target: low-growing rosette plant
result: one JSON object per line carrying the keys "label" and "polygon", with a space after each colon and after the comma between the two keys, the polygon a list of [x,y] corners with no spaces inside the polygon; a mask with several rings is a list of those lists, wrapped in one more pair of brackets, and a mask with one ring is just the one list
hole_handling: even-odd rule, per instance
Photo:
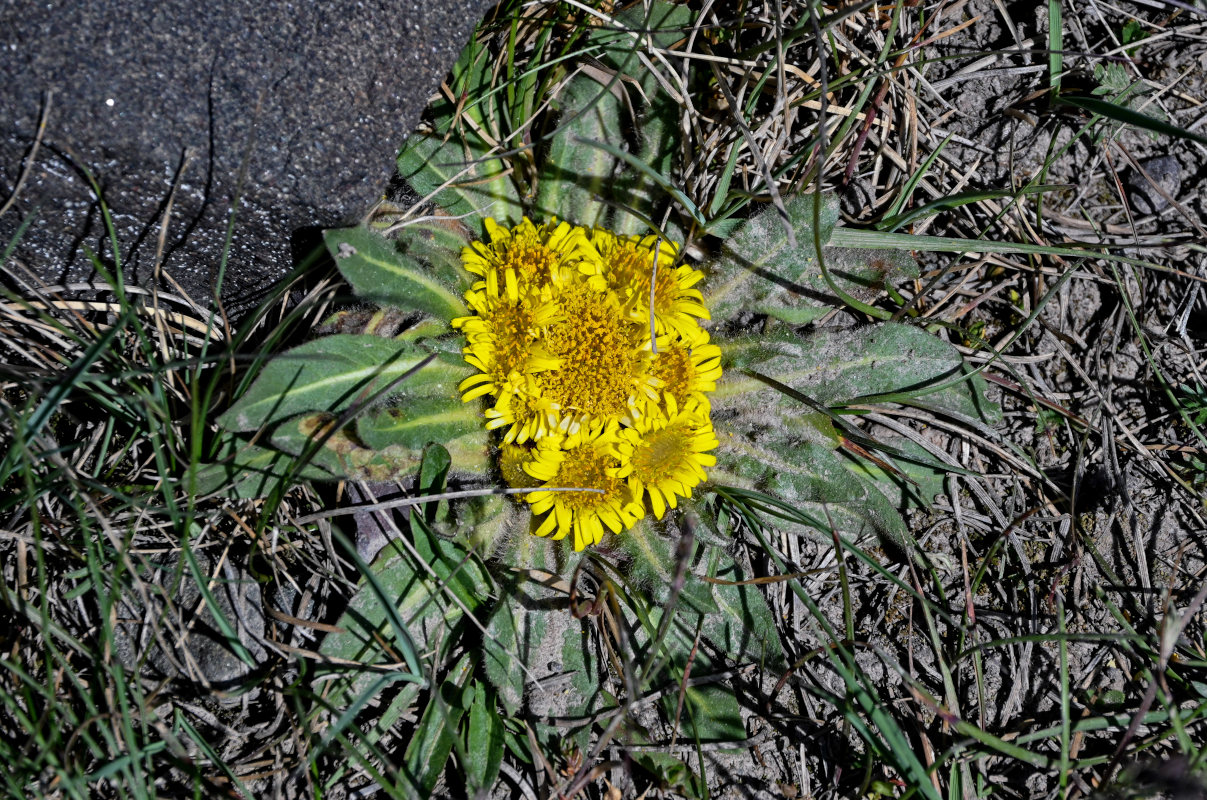
{"label": "low-growing rosette plant", "polygon": [[[752,212],[746,194],[718,198],[706,213],[674,186],[677,106],[633,56],[640,46],[672,47],[692,11],[656,1],[586,35],[585,47],[625,81],[558,61],[524,93],[497,91],[486,44],[472,41],[453,70],[448,100],[431,109],[429,128],[411,138],[398,157],[401,177],[431,204],[425,213],[326,233],[326,247],[355,299],[332,314],[311,340],[271,359],[221,418],[227,458],[198,477],[246,497],[263,497],[293,479],[397,482],[415,497],[407,519],[393,522],[399,540],[366,568],[365,585],[320,651],[342,663],[383,661],[382,636],[407,644],[404,651],[458,659],[446,678],[467,699],[461,705],[429,704],[418,724],[424,732],[458,730],[468,749],[495,725],[522,739],[494,713],[533,709],[524,685],[557,652],[579,698],[558,714],[586,718],[577,729],[537,724],[538,737],[586,744],[606,673],[552,584],[530,585],[533,572],[570,578],[594,550],[599,586],[645,588],[625,595],[622,617],[634,626],[625,640],[644,663],[643,681],[703,672],[717,656],[781,666],[782,654],[770,608],[729,545],[738,530],[878,540],[903,553],[912,547],[901,511],[941,491],[944,469],[911,440],[875,441],[852,418],[877,404],[908,404],[979,426],[998,413],[956,349],[920,326],[884,320],[869,324],[834,311],[854,307],[866,318],[884,291],[919,274],[908,252],[867,248],[840,227],[834,198],[805,192]],[[685,709],[667,708],[668,718],[689,720],[700,739],[738,741],[746,736],[733,690],[718,685],[684,692]],[[384,684],[367,673],[342,675],[331,690],[333,709],[365,701]],[[407,683],[361,731],[374,743],[418,696],[420,683]],[[428,789],[450,754],[407,749],[421,789]],[[499,155],[520,119],[546,144]],[[498,774],[497,752],[470,769],[469,785],[489,785]],[[481,628],[480,649],[459,645]],[[533,97],[549,99],[546,111],[530,112]],[[622,103],[627,81],[640,89]]]}
{"label": "low-growing rosette plant", "polygon": [[859,458],[872,445],[844,420],[843,408],[869,398],[907,402],[977,423],[997,413],[955,349],[922,329],[895,322],[799,331],[799,325],[842,304],[839,295],[869,296],[889,277],[911,274],[908,254],[814,247],[831,236],[837,216],[832,202],[805,195],[787,201],[787,221],[772,207],[739,225],[711,262],[686,264],[682,244],[660,233],[630,234],[523,216],[508,225],[487,216],[478,235],[452,217],[405,226],[393,242],[366,228],[328,231],[328,247],[355,295],[378,306],[337,311],[321,330],[331,331],[274,359],[220,422],[231,431],[263,432],[263,444],[244,447],[228,467],[252,495],[277,475],[274,458],[302,458],[299,478],[392,481],[416,478],[425,459],[440,452],[442,482],[477,495],[442,507],[435,530],[471,544],[487,557],[522,530],[585,548],[612,536],[626,550],[625,536],[646,540],[674,509],[712,482],[726,487],[725,500],[762,494],[785,506],[771,515],[778,526],[840,532],[853,540],[873,533],[904,549],[909,538],[898,510],[911,499],[928,503],[938,469],[921,449],[899,441],[873,459]]}

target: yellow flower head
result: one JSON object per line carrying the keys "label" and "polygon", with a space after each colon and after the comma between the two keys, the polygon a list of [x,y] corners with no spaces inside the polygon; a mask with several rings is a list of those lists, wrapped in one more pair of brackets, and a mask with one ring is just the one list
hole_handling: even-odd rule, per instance
{"label": "yellow flower head", "polygon": [[544,343],[551,355],[559,361],[559,368],[535,376],[543,397],[549,399],[561,416],[569,418],[576,425],[589,419],[618,419],[629,414],[636,392],[644,378],[648,356],[645,346],[649,332],[625,317],[613,292],[595,290],[585,280],[565,287],[559,298],[560,313],[556,322],[546,326]]}
{"label": "yellow flower head", "polygon": [[535,376],[529,375],[506,383],[496,395],[494,406],[485,411],[487,430],[504,429],[503,440],[508,443],[526,444],[559,432],[564,433],[569,421],[558,416],[558,408],[543,394]]}
{"label": "yellow flower head", "polygon": [[662,519],[667,506],[675,509],[678,497],[690,497],[692,489],[707,477],[704,468],[715,465],[717,459],[707,452],[719,446],[710,420],[699,404],[679,411],[671,400],[670,416],[648,415],[636,421],[634,426],[623,430],[621,435],[632,445],[631,454],[617,475],[626,478],[638,500],[646,493],[657,518]]}
{"label": "yellow flower head", "polygon": [[673,404],[681,409],[695,402],[702,406],[707,414],[710,405],[706,394],[713,392],[722,372],[720,364],[721,354],[719,347],[710,343],[707,332],[698,328],[691,335],[680,338],[659,337],[657,341],[658,351],[653,358],[650,368],[650,383],[658,390],[654,397],[665,405]]}
{"label": "yellow flower head", "polygon": [[[601,277],[609,289],[616,293],[630,317],[635,321],[648,326],[651,300],[656,333],[672,332],[688,335],[698,327],[697,319],[710,319],[709,313],[703,304],[701,292],[693,287],[703,278],[703,273],[686,265],[674,266],[678,246],[655,235],[620,237],[602,229],[593,229],[591,239],[601,258],[582,262],[580,269]],[[657,252],[657,270],[652,269]],[[654,283],[653,294],[651,298],[651,276]]]}
{"label": "yellow flower head", "polygon": [[489,244],[478,242],[462,251],[465,268],[481,278],[465,295],[470,314],[451,323],[466,336],[465,360],[478,371],[459,385],[464,401],[489,396],[485,427],[500,432],[499,470],[513,488],[536,489],[524,495],[534,515],[533,533],[560,539],[572,534],[576,550],[600,542],[606,528],[617,534],[632,527],[646,512],[645,497],[659,519],[706,477],[705,468],[716,463],[708,451],[717,446],[707,397],[721,375],[720,352],[697,322],[709,316],[695,287],[702,273],[675,263],[677,245],[651,237],[622,237],[597,229],[590,233],[562,222],[552,228],[525,220],[508,230],[487,219]]}
{"label": "yellow flower head", "polygon": [[508,484],[514,488],[535,488],[540,486],[541,482],[533,477],[524,469],[525,465],[532,462],[533,454],[532,448],[519,445],[505,443],[499,448],[498,461],[499,471]]}
{"label": "yellow flower head", "polygon": [[535,293],[520,293],[512,272],[506,273],[507,288],[504,294],[500,295],[497,272],[489,272],[481,288],[466,293],[467,306],[476,314],[452,320],[452,327],[461,329],[470,344],[464,349],[466,361],[481,372],[463,381],[459,388],[465,401],[489,393],[499,393],[508,382],[514,382],[522,376],[557,367],[559,363],[538,341],[541,330],[556,319],[557,306]]}
{"label": "yellow flower head", "polygon": [[[508,285],[512,282],[526,291],[537,291],[558,285],[577,272],[580,261],[599,257],[582,229],[561,221],[551,228],[549,225],[536,225],[525,217],[514,229],[502,228],[489,218],[485,222],[490,243],[476,242],[462,251],[462,261],[468,271],[487,280],[493,273],[500,284]],[[480,281],[474,288],[482,286]]]}
{"label": "yellow flower head", "polygon": [[[579,428],[578,432],[565,437],[547,437],[538,442],[531,461],[524,466],[527,473],[541,482],[541,489],[525,495],[535,514],[545,516],[533,531],[536,535],[562,539],[573,530],[576,551],[602,540],[604,524],[616,534],[628,528],[644,515],[644,508],[635,501],[631,488],[618,474],[627,459],[627,445],[620,439],[618,425],[614,422]],[[548,491],[555,488],[566,491]]]}

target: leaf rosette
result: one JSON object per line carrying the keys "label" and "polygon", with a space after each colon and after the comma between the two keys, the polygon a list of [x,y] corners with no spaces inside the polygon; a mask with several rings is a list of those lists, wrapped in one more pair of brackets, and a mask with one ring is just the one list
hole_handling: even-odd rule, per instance
{"label": "leaf rosette", "polygon": [[[361,591],[323,652],[351,660],[372,652],[391,605],[414,610],[417,643],[448,655],[455,636],[436,635],[482,608],[486,634],[478,656],[498,701],[513,715],[521,707],[529,674],[556,644],[587,710],[602,691],[591,652],[548,585],[524,582],[535,602],[521,602],[518,574],[567,574],[590,547],[623,552],[631,585],[651,587],[651,599],[628,598],[635,643],[656,643],[676,671],[707,659],[700,637],[734,659],[783,664],[774,617],[746,566],[727,550],[731,531],[742,524],[854,540],[875,536],[908,551],[911,542],[901,511],[941,491],[945,469],[914,442],[873,442],[850,417],[878,404],[911,405],[973,425],[992,424],[999,412],[957,349],[918,326],[887,322],[843,328],[820,327],[823,317],[844,306],[866,311],[885,289],[919,274],[909,252],[831,246],[840,219],[834,198],[805,193],[739,220],[747,200],[698,208],[673,181],[677,109],[645,69],[627,73],[648,43],[667,49],[689,22],[689,7],[653,1],[616,14],[617,27],[590,32],[585,45],[606,67],[521,76],[531,91],[502,90],[480,41],[466,47],[449,80],[450,93],[398,155],[399,174],[437,211],[396,225],[327,231],[328,252],[362,308],[336,310],[324,335],[271,359],[218,422],[228,431],[223,461],[197,476],[207,486],[225,482],[245,496],[259,496],[292,480],[398,481],[434,502],[410,518],[418,562],[396,549],[370,567],[382,586]],[[742,739],[738,701],[730,689],[686,692],[687,717],[724,721],[701,739]],[[470,725],[489,726],[494,698],[456,669],[455,684],[474,699]],[[437,590],[423,563],[443,582],[460,573],[455,611],[433,618]],[[532,120],[543,146],[508,150],[513,120]],[[366,704],[380,683],[350,681],[335,691],[339,702]],[[673,532],[687,505],[696,535],[680,560]],[[415,697],[408,686],[387,705],[394,719]],[[443,766],[448,747],[435,757],[408,749],[408,761]],[[455,721],[433,713],[420,721],[445,735]],[[476,490],[481,497],[448,501],[447,488]],[[626,27],[648,33],[637,43],[619,32]],[[522,531],[574,545],[556,548]],[[530,106],[548,99],[544,117]]]}

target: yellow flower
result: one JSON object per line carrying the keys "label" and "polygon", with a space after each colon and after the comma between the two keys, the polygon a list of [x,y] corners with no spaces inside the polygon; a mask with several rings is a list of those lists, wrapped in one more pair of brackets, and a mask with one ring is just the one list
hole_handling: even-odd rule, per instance
{"label": "yellow flower", "polygon": [[459,387],[465,401],[491,393],[500,392],[505,384],[524,375],[555,368],[559,364],[536,340],[542,328],[556,319],[557,307],[536,293],[519,291],[512,273],[507,273],[507,291],[500,296],[497,273],[488,273],[482,287],[466,293],[466,302],[477,315],[456,317],[452,325],[466,335],[465,360],[483,373],[464,379]]}
{"label": "yellow flower", "polygon": [[644,237],[619,237],[608,231],[594,228],[590,240],[599,253],[599,261],[589,260],[582,262],[580,270],[603,279],[607,286],[616,293],[630,318],[648,327],[651,302],[651,274],[656,250],[658,254],[657,270],[654,277],[653,306],[656,333],[674,332],[687,336],[698,327],[697,318],[710,319],[709,313],[703,304],[701,292],[693,287],[703,278],[703,273],[686,265],[674,266],[678,247],[672,242],[664,240],[658,245],[659,237],[652,235]]}
{"label": "yellow flower", "polygon": [[[598,255],[587,238],[583,229],[561,222],[551,229],[548,225],[536,225],[526,218],[513,229],[499,227],[492,218],[484,222],[491,243],[476,242],[462,250],[462,261],[468,271],[485,279],[492,275],[504,282],[512,281],[529,290],[538,290],[561,283],[577,272],[579,263],[584,259],[597,259]],[[473,287],[480,288],[481,282]]]}
{"label": "yellow flower", "polygon": [[721,352],[718,346],[710,343],[708,333],[697,327],[690,335],[681,338],[659,337],[657,341],[658,349],[650,367],[650,382],[661,394],[661,399],[668,405],[672,402],[680,409],[697,402],[707,414],[710,405],[707,394],[716,390],[716,383],[721,377]]}
{"label": "yellow flower", "polygon": [[698,404],[679,410],[671,399],[667,416],[648,415],[636,421],[634,426],[623,430],[620,435],[632,445],[631,455],[616,474],[627,479],[637,499],[647,494],[656,517],[661,520],[667,507],[676,508],[678,497],[690,497],[692,489],[707,477],[704,468],[715,465],[717,459],[707,452],[718,447],[719,443],[708,415]]}
{"label": "yellow flower", "polygon": [[520,292],[512,272],[506,273],[506,292],[500,296],[497,273],[490,272],[480,288],[466,293],[467,304],[476,314],[451,320],[452,327],[461,329],[469,342],[463,350],[466,361],[482,372],[464,380],[459,387],[466,401],[485,394],[500,392],[505,384],[522,376],[557,367],[559,363],[537,340],[542,329],[556,319],[557,306],[533,292]]}
{"label": "yellow flower", "polygon": [[504,442],[522,444],[559,432],[564,433],[570,420],[559,417],[555,405],[543,394],[534,376],[529,375],[506,383],[497,394],[495,405],[486,410],[486,429],[491,430],[505,428],[503,436]]}
{"label": "yellow flower", "polygon": [[505,443],[500,447],[498,457],[498,465],[500,473],[509,486],[521,489],[540,487],[540,482],[525,471],[524,465],[530,463],[533,455],[532,448],[519,445]]}
{"label": "yellow flower", "polygon": [[[525,495],[535,515],[546,515],[533,531],[537,535],[561,539],[573,532],[575,550],[581,550],[602,540],[605,525],[615,533],[628,529],[644,515],[644,509],[635,499],[629,484],[618,476],[625,456],[626,444],[620,437],[618,423],[613,422],[581,427],[578,432],[564,437],[546,437],[538,442],[531,461],[523,465],[526,472],[541,482],[541,489]],[[587,490],[583,491],[547,491],[552,488]]]}
{"label": "yellow flower", "polygon": [[[513,488],[535,489],[524,496],[534,514],[533,533],[560,540],[572,534],[576,550],[599,542],[607,529],[620,534],[646,515],[645,497],[658,519],[705,478],[705,468],[716,463],[709,451],[717,446],[707,397],[721,375],[720,352],[697,323],[709,316],[695,287],[702,274],[686,266],[674,267],[677,246],[649,237],[621,237],[597,229],[588,240],[585,230],[562,223],[551,229],[527,220],[508,230],[488,219],[489,244],[478,242],[462,251],[465,267],[480,278],[465,295],[471,314],[451,321],[465,335],[464,358],[478,371],[458,386],[465,401],[489,395],[484,424],[499,435],[498,469]],[[653,282],[654,342],[650,335],[650,278]],[[651,275],[657,249],[658,274]]]}

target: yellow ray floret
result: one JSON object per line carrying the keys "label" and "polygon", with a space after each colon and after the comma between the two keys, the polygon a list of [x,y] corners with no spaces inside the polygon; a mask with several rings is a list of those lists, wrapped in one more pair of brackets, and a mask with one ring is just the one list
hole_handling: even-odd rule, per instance
{"label": "yellow ray floret", "polygon": [[633,427],[622,429],[620,436],[631,444],[631,454],[616,475],[627,479],[637,500],[647,496],[656,517],[661,520],[668,506],[675,509],[678,497],[690,497],[692,489],[706,478],[705,467],[715,466],[716,458],[707,452],[720,446],[706,412],[698,404],[681,410],[675,407],[672,399],[667,416],[648,415],[636,421]]}
{"label": "yellow ray floret", "polygon": [[[538,442],[530,462],[524,464],[525,471],[540,482],[541,488],[525,496],[537,518],[533,532],[537,535],[561,539],[572,532],[575,550],[601,542],[605,526],[616,534],[628,529],[644,515],[644,509],[636,500],[628,483],[618,476],[629,445],[620,438],[618,423],[582,426],[577,433],[563,437],[546,437]],[[555,488],[579,491],[548,491]]]}
{"label": "yellow ray floret", "polygon": [[466,402],[487,393],[498,394],[504,385],[523,376],[557,367],[560,362],[549,354],[539,339],[541,331],[556,320],[558,311],[555,304],[537,292],[520,292],[512,274],[507,274],[505,291],[501,294],[497,276],[494,272],[488,274],[482,288],[468,292],[465,298],[474,315],[453,319],[451,325],[463,331],[469,343],[463,350],[466,361],[481,372],[462,381],[459,388]]}
{"label": "yellow ray floret", "polygon": [[503,441],[508,443],[525,444],[556,433],[566,433],[570,426],[570,420],[559,415],[557,406],[543,394],[535,376],[527,375],[506,382],[495,395],[495,404],[485,412],[487,430],[503,429]]}

